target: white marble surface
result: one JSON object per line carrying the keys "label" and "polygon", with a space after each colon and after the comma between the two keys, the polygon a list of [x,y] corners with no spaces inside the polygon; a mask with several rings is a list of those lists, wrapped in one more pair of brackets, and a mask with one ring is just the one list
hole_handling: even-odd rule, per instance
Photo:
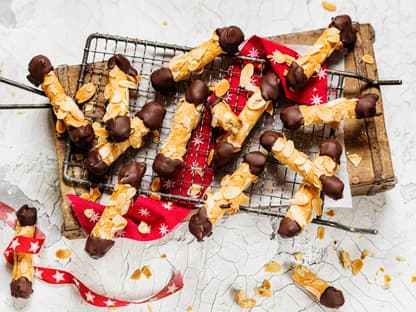
{"label": "white marble surface", "polygon": [[[403,78],[403,86],[382,88],[385,107],[385,116],[398,183],[394,190],[375,196],[354,198],[354,210],[337,210],[334,219],[360,226],[378,227],[381,233],[376,236],[351,234],[327,228],[324,241],[316,241],[316,227],[312,225],[306,233],[293,241],[269,240],[272,229],[271,219],[241,214],[220,222],[216,227],[214,235],[203,244],[196,243],[183,225],[159,242],[143,244],[120,239],[109,255],[99,262],[85,258],[82,240],[68,241],[58,234],[62,219],[59,203],[58,177],[52,128],[47,110],[0,110],[0,199],[17,208],[24,203],[29,203],[40,209],[40,227],[48,234],[48,240],[38,262],[78,272],[97,290],[125,298],[151,292],[154,284],[143,281],[133,283],[128,279],[133,270],[146,263],[162,267],[160,254],[166,253],[170,261],[184,273],[185,287],[181,292],[161,301],[152,303],[153,311],[185,311],[189,305],[196,311],[241,311],[234,301],[234,289],[243,288],[253,295],[253,287],[258,286],[265,277],[272,280],[273,298],[259,298],[254,311],[320,311],[325,310],[292,284],[289,268],[293,261],[292,252],[303,251],[304,261],[335,285],[344,290],[347,304],[339,311],[414,311],[416,304],[416,283],[411,283],[411,276],[416,274],[416,146],[414,121],[416,117],[415,77],[416,67],[416,6],[413,0],[393,1],[334,0],[338,8],[336,13],[348,13],[357,21],[372,23],[376,31],[375,49],[380,78]],[[5,77],[25,81],[27,62],[35,54],[42,53],[49,56],[55,64],[75,64],[80,62],[84,40],[91,32],[101,32],[192,46],[204,40],[217,25],[238,24],[247,34],[271,35],[324,27],[334,13],[325,11],[318,0],[274,1],[179,1],[17,0],[0,0],[0,71]],[[35,280],[35,291],[24,311],[92,311],[99,310],[85,303],[71,286],[54,287]],[[341,268],[336,255],[338,249],[345,249],[356,259],[365,247],[375,255],[364,260],[364,269],[356,276]],[[9,295],[10,268],[0,259],[0,311],[13,311],[17,309]],[[0,103],[37,103],[45,99],[0,84]],[[54,251],[64,245],[75,253],[69,263],[58,263],[53,256]],[[264,273],[263,264],[275,259],[284,265],[282,272],[274,275]],[[6,246],[14,233],[0,222],[0,251]],[[390,288],[384,289],[383,273],[376,274],[381,265],[392,278]],[[118,309],[122,311],[147,311],[146,305]],[[166,277],[166,269],[154,273]],[[404,256],[406,261],[398,262],[396,256]]]}

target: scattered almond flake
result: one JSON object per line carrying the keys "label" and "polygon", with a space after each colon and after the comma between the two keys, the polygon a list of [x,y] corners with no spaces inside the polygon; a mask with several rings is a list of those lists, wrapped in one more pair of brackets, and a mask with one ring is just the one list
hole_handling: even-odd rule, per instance
{"label": "scattered almond flake", "polygon": [[[84,215],[89,219],[93,216],[94,212],[93,209],[85,209],[84,211]],[[86,199],[90,198],[88,193],[84,193],[79,197]],[[83,196],[85,195],[88,197]]]}
{"label": "scattered almond flake", "polygon": [[147,306],[148,312],[153,312],[153,309],[151,305],[149,304],[147,304]]}
{"label": "scattered almond flake", "polygon": [[281,271],[281,265],[278,263],[274,261],[269,262],[271,263],[266,264],[264,268],[265,270],[265,272],[272,273],[277,273]]}
{"label": "scattered almond flake", "polygon": [[142,273],[147,277],[145,278],[150,279],[152,276],[153,275],[151,270],[150,266],[147,266],[147,265],[143,267],[141,271],[142,271]]}
{"label": "scattered almond flake", "polygon": [[80,104],[84,103],[90,99],[95,95],[96,91],[96,87],[94,84],[90,83],[85,83],[87,84],[82,85],[80,89],[77,92],[75,96],[75,98],[77,103]]}
{"label": "scattered almond flake", "polygon": [[212,162],[215,150],[213,149],[212,148],[208,156],[207,161],[207,165],[210,166],[211,162]]}
{"label": "scattered almond flake", "polygon": [[192,312],[193,310],[191,306],[188,306],[186,310],[188,312]]}
{"label": "scattered almond flake", "polygon": [[385,280],[383,287],[386,289],[390,287],[391,277],[389,274],[384,274],[384,282]]}
{"label": "scattered almond flake", "polygon": [[155,200],[160,200],[161,198],[161,196],[160,195],[155,193],[151,193],[151,195],[149,197]]}
{"label": "scattered almond flake", "polygon": [[412,275],[411,277],[411,281],[412,283],[416,282],[416,275]]}
{"label": "scattered almond flake", "polygon": [[242,290],[239,290],[237,293],[236,297],[236,301],[240,306],[241,307],[247,309],[253,308],[256,304],[256,300],[254,299],[249,298],[246,292]]}
{"label": "scattered almond flake", "polygon": [[332,3],[326,1],[322,1],[321,6],[322,4],[322,6],[325,10],[333,12],[334,11],[336,11],[336,5]]}
{"label": "scattered almond flake", "polygon": [[320,240],[324,239],[325,233],[325,228],[321,226],[318,226],[317,231],[317,236],[319,240]]}
{"label": "scattered almond flake", "polygon": [[340,251],[339,255],[340,261],[344,269],[348,269],[350,268],[352,263],[351,260],[350,254],[346,251]]}
{"label": "scattered almond flake", "polygon": [[16,96],[16,94],[13,90],[13,92],[11,92],[11,96],[14,97]]}
{"label": "scattered almond flake", "polygon": [[166,27],[167,25],[168,27],[168,23],[165,19],[163,22],[162,20],[162,25]]}
{"label": "scattered almond flake", "polygon": [[254,66],[252,63],[248,63],[243,67],[241,71],[240,76],[239,86],[243,88],[244,88],[249,84],[254,73]]}
{"label": "scattered almond flake", "polygon": [[23,115],[26,113],[22,111],[17,111],[16,114],[19,115]]}
{"label": "scattered almond flake", "polygon": [[224,79],[222,79],[216,86],[215,90],[215,94],[217,97],[221,97],[225,95],[228,91],[230,88],[230,84],[228,80]]}
{"label": "scattered almond flake", "polygon": [[254,288],[255,294],[261,296],[270,298],[271,296],[272,298],[272,294],[270,290],[271,289],[266,289],[262,287],[257,287],[259,288]]}
{"label": "scattered almond flake", "polygon": [[402,262],[407,260],[406,259],[404,256],[399,256],[401,255],[395,257],[396,261]]}
{"label": "scattered almond flake", "polygon": [[287,76],[288,72],[288,71],[286,68],[283,72],[283,76]]}
{"label": "scattered almond flake", "polygon": [[299,252],[298,252],[293,255],[295,259],[299,262],[301,262],[303,258],[303,253]]}
{"label": "scattered almond flake", "polygon": [[142,270],[140,269],[136,269],[130,277],[131,280],[139,280],[141,276],[142,272]]}
{"label": "scattered almond flake", "polygon": [[149,234],[151,231],[151,226],[144,221],[143,220],[139,222],[138,229],[139,233],[144,234]]}
{"label": "scattered almond flake", "polygon": [[160,189],[160,183],[161,181],[159,177],[155,177],[157,178],[154,178],[151,184],[151,191],[154,192],[158,192]]}
{"label": "scattered almond flake", "polygon": [[385,272],[385,271],[384,267],[380,267],[379,270],[379,271],[384,272]]}
{"label": "scattered almond flake", "polygon": [[373,64],[374,62],[374,58],[370,55],[366,54],[362,56],[361,59],[364,62],[368,64]]}
{"label": "scattered almond flake", "polygon": [[325,212],[326,215],[332,217],[336,214],[335,213],[333,209],[327,209]]}
{"label": "scattered almond flake", "polygon": [[96,188],[90,188],[90,198],[89,198],[90,200],[95,202],[96,201],[101,197],[101,193],[98,187],[94,187]]}
{"label": "scattered almond flake", "polygon": [[358,167],[361,162],[362,158],[362,157],[357,154],[353,153],[355,154],[348,154],[347,157],[351,162],[354,166],[354,167]]}
{"label": "scattered almond flake", "polygon": [[368,255],[369,257],[370,253],[367,249],[365,249],[361,252],[361,256],[360,256],[363,261]]}
{"label": "scattered almond flake", "polygon": [[351,263],[352,273],[353,275],[357,275],[361,270],[363,266],[363,261],[361,259],[357,259],[355,260]]}
{"label": "scattered almond flake", "polygon": [[163,253],[160,257],[163,259],[167,258],[167,254],[165,253]]}
{"label": "scattered almond flake", "polygon": [[70,258],[72,254],[72,251],[69,249],[58,249],[55,253],[56,258],[61,259],[59,260],[64,260]]}
{"label": "scattered almond flake", "polygon": [[200,193],[202,189],[202,185],[198,184],[192,184],[190,188],[188,190],[188,195],[192,197],[196,197]]}

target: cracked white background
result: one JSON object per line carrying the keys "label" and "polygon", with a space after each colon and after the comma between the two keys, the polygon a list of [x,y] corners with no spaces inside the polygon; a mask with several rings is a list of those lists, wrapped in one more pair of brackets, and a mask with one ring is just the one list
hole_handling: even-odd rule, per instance
{"label": "cracked white background", "polygon": [[[414,311],[416,304],[416,283],[411,283],[411,276],[416,274],[416,111],[415,83],[416,61],[416,5],[414,1],[394,1],[332,0],[337,6],[336,13],[324,11],[319,0],[273,1],[199,1],[179,0],[175,1],[21,0],[0,0],[0,70],[2,75],[25,82],[28,62],[32,56],[41,53],[50,57],[54,64],[76,64],[80,62],[85,38],[94,31],[192,46],[204,41],[217,26],[238,24],[247,34],[271,35],[325,27],[334,14],[349,13],[353,20],[372,23],[376,32],[375,50],[380,78],[403,78],[403,86],[382,88],[386,122],[398,184],[393,190],[375,196],[354,198],[354,210],[336,210],[334,219],[359,226],[376,227],[381,231],[377,236],[352,234],[328,228],[323,241],[316,241],[316,226],[310,225],[307,232],[294,240],[270,240],[272,226],[269,218],[241,214],[217,223],[213,236],[199,245],[188,232],[185,223],[162,240],[151,243],[140,243],[118,239],[114,248],[104,259],[97,261],[88,258],[83,250],[84,240],[69,241],[60,236],[61,217],[57,167],[52,127],[48,110],[0,110],[0,200],[18,208],[26,202],[39,209],[39,224],[49,237],[38,260],[40,264],[66,268],[75,273],[96,291],[128,298],[146,295],[158,288],[157,281],[165,281],[169,273],[168,267],[160,255],[166,253],[169,261],[184,273],[185,287],[180,293],[151,304],[153,311],[184,311],[190,306],[196,311],[241,311],[234,301],[234,289],[244,288],[253,296],[253,288],[260,285],[264,278],[270,278],[273,290],[273,298],[256,297],[257,305],[251,311],[325,311],[292,283],[290,267],[294,262],[292,252],[304,252],[304,261],[322,276],[344,291],[346,303],[339,311]],[[83,302],[73,286],[53,286],[35,280],[33,298],[21,309],[27,311],[99,311]],[[355,276],[341,267],[337,258],[337,249],[348,250],[354,260],[366,247],[375,257],[367,257],[361,272]],[[12,311],[18,309],[9,293],[10,270],[1,256],[0,265],[0,311]],[[0,103],[38,103],[46,99],[0,84]],[[129,281],[130,273],[145,264],[150,264],[154,270],[154,280]],[[58,263],[53,255],[58,248],[71,248],[74,253],[69,263]],[[9,228],[0,222],[0,250],[4,249],[13,235]],[[263,266],[272,259],[284,265],[279,274],[264,273]],[[390,289],[384,289],[383,273],[376,274],[381,266],[392,278]],[[122,311],[148,311],[145,305],[118,309]],[[403,256],[406,260],[398,263],[395,256]]]}

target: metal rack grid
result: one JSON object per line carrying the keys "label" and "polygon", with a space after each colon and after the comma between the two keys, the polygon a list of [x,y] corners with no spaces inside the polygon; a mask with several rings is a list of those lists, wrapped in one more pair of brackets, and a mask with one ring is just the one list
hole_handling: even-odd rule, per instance
{"label": "metal rack grid", "polygon": [[[146,162],[147,170],[142,183],[140,193],[150,195],[150,183],[154,177],[152,170],[153,160],[168,134],[170,130],[170,124],[177,103],[184,95],[184,91],[190,80],[178,83],[178,91],[173,97],[165,97],[155,92],[150,83],[150,74],[155,70],[167,64],[173,56],[184,53],[190,50],[186,47],[155,42],[96,33],[89,36],[86,42],[78,84],[78,88],[85,83],[92,82],[98,87],[95,95],[83,109],[88,120],[101,122],[105,111],[105,100],[103,94],[108,77],[106,62],[110,57],[118,53],[124,54],[132,63],[142,77],[138,90],[130,92],[130,108],[132,115],[136,112],[147,102],[156,100],[164,104],[167,110],[160,133],[160,143],[154,143],[148,137],[144,146],[138,150],[128,150],[112,167],[107,177],[99,181],[91,181],[83,161],[82,155],[76,154],[68,140],[63,169],[63,178],[65,182],[89,187],[97,185],[102,189],[111,190],[116,182],[118,171],[121,165],[132,159]],[[250,151],[260,150],[259,137],[264,130],[271,129],[285,132],[286,136],[295,141],[296,147],[312,157],[317,154],[319,142],[331,135],[329,127],[321,126],[306,127],[301,131],[285,131],[279,117],[279,111],[285,105],[279,102],[279,107],[272,117],[266,114],[261,118],[243,146],[240,156],[236,161],[216,172],[211,187],[217,188],[222,177],[234,171],[241,161],[244,154]],[[280,206],[283,210],[303,179],[270,156],[269,161],[263,174],[256,183],[247,192],[250,196],[249,207],[257,207],[268,208]],[[264,64],[265,60],[243,57],[222,56],[217,58],[199,75],[193,75],[191,79],[200,78],[205,80],[208,84],[221,80],[226,74],[233,75],[238,74],[229,70],[229,66],[239,61],[248,61],[259,64]],[[330,99],[342,96],[344,78],[342,74],[328,72],[328,95]],[[199,199],[174,195],[165,191],[159,194],[164,198],[170,200],[180,200],[182,204],[187,202],[191,204],[200,203]],[[247,91],[240,89],[231,91],[236,92],[236,96],[247,96]],[[198,151],[208,157],[209,151]],[[172,181],[180,183],[184,181]]]}

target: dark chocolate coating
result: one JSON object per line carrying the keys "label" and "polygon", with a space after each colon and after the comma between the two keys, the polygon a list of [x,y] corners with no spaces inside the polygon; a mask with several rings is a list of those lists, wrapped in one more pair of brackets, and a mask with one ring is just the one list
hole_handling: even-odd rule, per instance
{"label": "dark chocolate coating", "polygon": [[135,116],[139,118],[143,121],[147,128],[151,130],[155,130],[160,128],[164,117],[166,112],[166,110],[163,105],[156,101],[153,101],[146,103],[139,112],[137,112]]}
{"label": "dark chocolate coating", "polygon": [[293,105],[295,106],[289,106],[282,110],[280,114],[280,118],[283,123],[284,127],[291,130],[296,130],[303,126],[304,125],[304,121],[303,116],[300,110],[297,105]]}
{"label": "dark chocolate coating", "polygon": [[95,136],[94,131],[91,125],[92,124],[87,124],[87,125],[75,128],[76,127],[69,127],[67,131],[69,138],[76,148],[81,151],[87,151],[91,146]]}
{"label": "dark chocolate coating", "polygon": [[331,158],[337,163],[339,163],[342,152],[342,147],[340,143],[335,139],[326,139],[319,144],[319,148],[320,150],[319,155],[325,155]]}
{"label": "dark chocolate coating", "polygon": [[355,109],[356,117],[358,119],[370,117],[374,117],[376,114],[376,104],[379,98],[377,94],[373,94],[372,93],[361,96],[359,99]]}
{"label": "dark chocolate coating", "polygon": [[283,134],[279,132],[271,130],[266,130],[268,131],[264,131],[260,137],[260,143],[264,149],[265,148],[267,151],[271,152],[273,146],[276,141],[279,137],[283,137]]}
{"label": "dark chocolate coating", "polygon": [[92,148],[88,151],[85,163],[88,170],[90,174],[100,177],[107,173],[108,169],[109,171],[109,166],[104,162],[100,154],[99,153],[97,148]]}
{"label": "dark chocolate coating", "polygon": [[279,236],[280,235],[284,238],[291,238],[297,235],[301,232],[301,228],[299,224],[295,221],[287,217],[285,217],[281,220],[278,232]]}
{"label": "dark chocolate coating", "polygon": [[129,138],[131,129],[130,128],[130,118],[127,116],[117,116],[106,121],[106,128],[108,132],[111,139],[116,142],[120,142],[125,140]]}
{"label": "dark chocolate coating", "polygon": [[37,210],[34,208],[27,205],[23,205],[16,213],[17,220],[18,220],[20,225],[23,226],[32,226],[36,224],[37,220]]}
{"label": "dark chocolate coating", "polygon": [[207,212],[205,207],[201,207],[198,212],[191,217],[189,223],[189,229],[191,233],[195,236],[198,241],[202,241],[204,237],[208,236],[213,233],[212,232],[212,225],[208,218]]}
{"label": "dark chocolate coating", "polygon": [[137,189],[138,189],[141,183],[143,177],[146,170],[146,164],[143,162],[139,162],[133,161],[131,162],[126,164],[122,166],[119,172],[118,179],[119,183],[128,184],[129,184]]}
{"label": "dark chocolate coating", "polygon": [[299,90],[301,89],[307,84],[308,80],[305,74],[304,73],[304,69],[295,62],[292,62],[291,66],[286,76],[286,78],[288,86],[294,90]]}
{"label": "dark chocolate coating", "polygon": [[176,91],[175,82],[173,78],[173,76],[169,68],[161,68],[151,73],[150,77],[151,83],[154,89],[159,92],[163,94],[168,96],[173,95]]}
{"label": "dark chocolate coating", "polygon": [[227,164],[237,157],[239,150],[235,149],[233,145],[229,143],[225,142],[221,142],[216,145],[214,152],[213,158],[211,164],[212,168],[219,168]]}
{"label": "dark chocolate coating", "polygon": [[321,175],[319,178],[322,184],[323,190],[324,193],[331,198],[337,200],[342,198],[343,196],[344,184],[339,178],[335,176],[331,176]]}
{"label": "dark chocolate coating", "polygon": [[27,77],[27,78],[30,82],[36,86],[38,86],[43,82],[44,78],[44,76],[54,69],[49,59],[45,56],[41,55],[36,55],[38,56],[33,57],[29,63],[28,68],[29,73],[30,73]]}
{"label": "dark chocolate coating", "polygon": [[240,28],[236,26],[231,26],[227,27],[221,28],[216,29],[216,32],[219,37],[219,43],[223,51],[229,54],[235,54],[238,52],[238,48],[240,44],[244,41],[244,34]]}
{"label": "dark chocolate coating", "polygon": [[111,249],[115,242],[112,240],[99,238],[94,236],[89,235],[86,241],[85,247],[85,251],[94,259],[98,259],[102,257]]}
{"label": "dark chocolate coating", "polygon": [[186,101],[193,104],[198,105],[204,103],[209,93],[209,89],[207,85],[204,81],[200,79],[196,79],[191,82],[190,86],[186,89],[185,96]]}
{"label": "dark chocolate coating", "polygon": [[252,151],[254,152],[250,152],[245,155],[243,161],[247,163],[249,165],[249,169],[252,174],[257,176],[261,174],[264,170],[265,165],[267,160],[267,157],[262,153],[258,151]]}
{"label": "dark chocolate coating", "polygon": [[177,159],[172,159],[165,156],[161,153],[159,153],[156,157],[153,163],[152,167],[154,171],[158,173],[158,175],[165,178],[169,178],[173,176],[176,171],[183,163],[181,160]]}
{"label": "dark chocolate coating", "polygon": [[327,27],[335,27],[340,30],[340,37],[342,42],[345,47],[349,47],[353,45],[355,43],[357,36],[356,37],[357,30],[352,23],[352,22],[351,18],[347,15],[340,15],[333,18],[331,20],[331,24]]}
{"label": "dark chocolate coating", "polygon": [[267,101],[267,100],[271,100],[274,101],[278,98],[280,91],[280,80],[278,76],[275,72],[270,72],[261,78],[259,86],[261,91],[262,98]]}
{"label": "dark chocolate coating", "polygon": [[342,291],[335,288],[331,286],[328,286],[322,294],[320,298],[320,303],[325,306],[331,308],[337,308],[342,306],[345,302],[345,300]]}
{"label": "dark chocolate coating", "polygon": [[33,292],[32,284],[28,279],[28,278],[24,276],[20,276],[17,280],[13,280],[10,284],[11,295],[16,298],[22,298],[26,299],[30,297],[30,296]]}
{"label": "dark chocolate coating", "polygon": [[111,69],[115,67],[116,64],[119,68],[121,70],[126,74],[133,77],[137,76],[138,73],[136,69],[132,66],[130,62],[124,55],[120,54],[116,54],[108,60],[108,68]]}

